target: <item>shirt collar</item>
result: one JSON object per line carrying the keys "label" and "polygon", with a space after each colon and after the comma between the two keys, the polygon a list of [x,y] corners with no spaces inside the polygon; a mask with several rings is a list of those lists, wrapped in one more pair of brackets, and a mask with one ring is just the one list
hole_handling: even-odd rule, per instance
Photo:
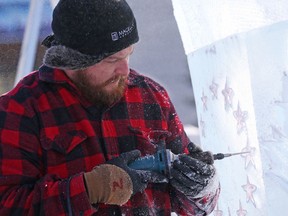
{"label": "shirt collar", "polygon": [[130,72],[127,83],[129,87],[130,86],[133,86],[140,85],[138,84],[144,80],[144,77],[143,76],[139,76],[139,74],[135,71],[132,69],[130,69]]}
{"label": "shirt collar", "polygon": [[49,66],[42,65],[39,69],[39,79],[43,81],[54,83],[65,83],[69,82],[70,83],[71,81],[63,70],[54,68],[47,67]]}

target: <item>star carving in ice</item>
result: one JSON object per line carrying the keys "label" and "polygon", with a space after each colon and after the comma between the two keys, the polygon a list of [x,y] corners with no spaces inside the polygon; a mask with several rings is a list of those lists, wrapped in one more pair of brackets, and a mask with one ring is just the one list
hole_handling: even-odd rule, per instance
{"label": "star carving in ice", "polygon": [[239,210],[237,210],[237,216],[246,216],[247,215],[247,211],[242,208],[242,205],[240,199],[239,201]]}
{"label": "star carving in ice", "polygon": [[242,185],[243,190],[246,192],[246,201],[247,203],[251,201],[255,208],[256,208],[256,204],[253,194],[257,189],[258,188],[254,185],[250,183],[248,176],[247,177],[247,183],[244,185]]}
{"label": "star carving in ice", "polygon": [[203,137],[206,137],[205,131],[205,127],[206,127],[205,123],[202,118],[202,115],[200,118],[200,123],[201,133]]}
{"label": "star carving in ice", "polygon": [[205,50],[205,52],[206,54],[211,53],[212,54],[216,54],[216,48],[214,44],[213,46],[212,46]]}
{"label": "star carving in ice", "polygon": [[241,152],[248,152],[250,153],[241,154],[241,157],[245,158],[245,169],[247,169],[250,164],[256,169],[255,163],[253,158],[255,154],[256,150],[256,148],[255,147],[251,147],[249,141],[249,139],[247,139],[247,143],[245,147],[246,148],[243,148]]}
{"label": "star carving in ice", "polygon": [[202,100],[203,107],[203,111],[207,111],[208,110],[207,105],[208,98],[204,93],[204,89],[202,92],[201,102]]}
{"label": "star carving in ice", "polygon": [[228,216],[231,216],[231,212],[229,206],[228,209]]}
{"label": "star carving in ice", "polygon": [[218,99],[218,89],[219,85],[218,84],[214,82],[214,81],[213,79],[211,86],[210,84],[209,88],[212,93],[212,99]]}
{"label": "star carving in ice", "polygon": [[272,135],[273,139],[280,140],[283,138],[286,138],[284,133],[282,132],[282,128],[278,126],[273,125],[271,124],[270,126],[272,131]]}
{"label": "star carving in ice", "polygon": [[234,93],[233,89],[228,86],[228,82],[226,78],[225,88],[222,91],[222,93],[224,97],[225,105],[224,103],[225,107],[225,110],[228,111],[229,111],[229,109],[233,107],[233,101]]}
{"label": "star carving in ice", "polygon": [[223,216],[223,211],[219,210],[219,207],[217,203],[217,208],[215,209],[213,213],[214,213],[214,216]]}
{"label": "star carving in ice", "polygon": [[238,101],[238,106],[236,111],[233,112],[233,115],[237,122],[237,133],[240,134],[244,131],[247,131],[246,125],[246,121],[248,118],[248,113],[247,111],[243,111],[241,110],[239,102]]}

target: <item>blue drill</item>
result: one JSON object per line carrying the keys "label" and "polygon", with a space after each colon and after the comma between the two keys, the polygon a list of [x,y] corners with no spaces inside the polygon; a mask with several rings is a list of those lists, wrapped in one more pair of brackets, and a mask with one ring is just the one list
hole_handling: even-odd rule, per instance
{"label": "blue drill", "polygon": [[[170,149],[165,149],[165,147],[164,146],[160,146],[159,150],[153,155],[148,155],[138,159],[127,165],[131,168],[141,170],[148,170],[158,172],[167,176],[170,176],[170,171],[173,161],[177,159],[178,155],[173,153]],[[214,160],[220,160],[230,156],[243,154],[247,153],[251,153],[248,150],[247,152],[231,153],[226,154],[220,153],[214,154],[213,156]]]}
{"label": "blue drill", "polygon": [[127,165],[131,168],[139,170],[148,170],[158,172],[167,176],[170,176],[170,170],[172,162],[178,158],[178,155],[175,154],[170,151],[172,150],[166,149],[160,149],[153,155],[148,155],[140,158]]}

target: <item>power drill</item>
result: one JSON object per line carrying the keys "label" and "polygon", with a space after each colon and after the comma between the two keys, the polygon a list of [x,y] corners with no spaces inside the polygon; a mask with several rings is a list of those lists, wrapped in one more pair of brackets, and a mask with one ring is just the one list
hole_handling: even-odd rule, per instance
{"label": "power drill", "polygon": [[[178,157],[178,155],[173,153],[170,149],[166,149],[162,144],[154,155],[148,155],[138,159],[127,165],[131,168],[141,170],[148,170],[158,172],[167,176],[170,176],[170,171],[173,161],[175,161]],[[221,159],[235,155],[245,154],[246,153],[250,153],[248,150],[247,152],[229,153],[225,154],[221,153],[213,154],[214,161],[215,160],[221,160]]]}
{"label": "power drill", "polygon": [[167,176],[170,176],[170,172],[171,166],[174,160],[178,159],[178,155],[175,154],[170,151],[172,150],[166,149],[160,149],[153,155],[148,155],[144,157],[138,159],[127,165],[131,168],[139,170],[148,170],[158,172]]}

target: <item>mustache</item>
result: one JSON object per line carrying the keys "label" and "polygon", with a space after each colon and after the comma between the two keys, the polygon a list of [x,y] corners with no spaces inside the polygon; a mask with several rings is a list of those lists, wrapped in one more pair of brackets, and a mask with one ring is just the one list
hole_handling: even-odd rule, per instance
{"label": "mustache", "polygon": [[110,83],[117,82],[121,80],[125,80],[125,76],[121,76],[117,75],[118,76],[115,76],[109,79],[102,84],[101,87],[104,87],[110,84]]}

